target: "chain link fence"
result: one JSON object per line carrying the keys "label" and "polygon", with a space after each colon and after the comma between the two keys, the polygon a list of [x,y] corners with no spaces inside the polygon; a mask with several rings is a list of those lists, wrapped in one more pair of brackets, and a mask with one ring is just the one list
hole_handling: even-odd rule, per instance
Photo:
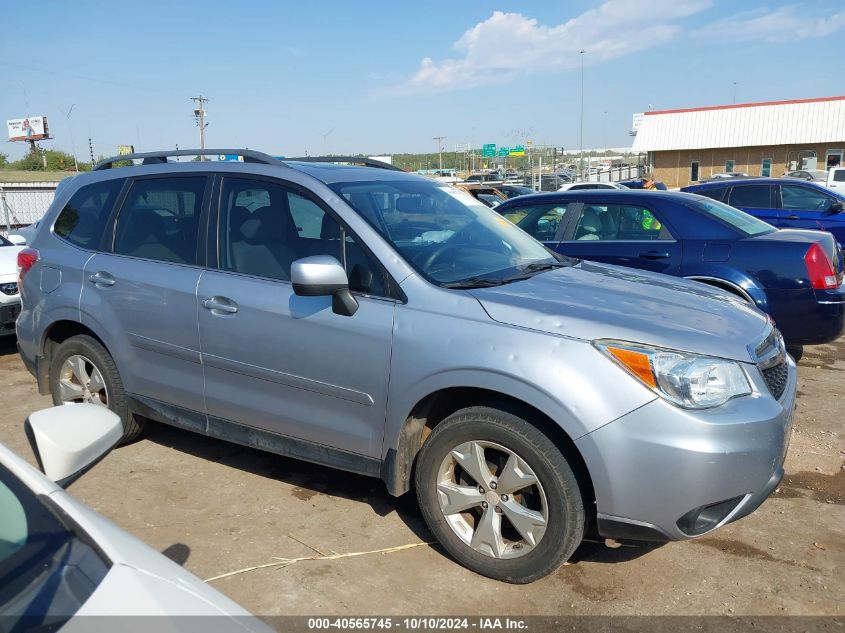
{"label": "chain link fence", "polygon": [[35,223],[43,217],[53,200],[58,183],[54,182],[35,182],[31,183],[0,183],[0,234],[7,235],[12,230]]}

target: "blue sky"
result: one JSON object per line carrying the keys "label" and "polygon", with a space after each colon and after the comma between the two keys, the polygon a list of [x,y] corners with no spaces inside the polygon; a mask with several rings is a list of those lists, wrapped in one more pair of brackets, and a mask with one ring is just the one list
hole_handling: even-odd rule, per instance
{"label": "blue sky", "polygon": [[[178,1],[110,2],[43,2],[16,25],[7,25],[0,40],[0,120],[46,114],[55,139],[42,146],[71,151],[71,131],[78,156],[87,157],[87,138],[92,137],[96,154],[114,155],[117,144],[134,144],[137,150],[199,146],[189,98],[201,93],[209,97],[207,146],[244,146],[287,155],[358,152],[376,153],[436,151],[434,136],[446,136],[445,147],[467,142],[509,145],[526,139],[575,149],[579,143],[580,85],[579,50],[585,49],[585,147],[626,146],[634,111],[732,103],[735,82],[738,102],[845,95],[845,77],[837,70],[845,24],[845,8],[839,0],[793,2],[709,0],[509,1],[487,2],[388,2]],[[16,158],[25,153],[25,143],[6,143],[0,150]]]}

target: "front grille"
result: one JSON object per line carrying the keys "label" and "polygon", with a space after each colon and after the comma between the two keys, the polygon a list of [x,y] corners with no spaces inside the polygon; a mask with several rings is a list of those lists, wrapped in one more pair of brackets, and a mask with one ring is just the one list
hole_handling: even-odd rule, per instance
{"label": "front grille", "polygon": [[784,391],[788,380],[788,367],[786,362],[782,362],[772,367],[761,370],[767,386],[770,392],[776,399],[780,398]]}
{"label": "front grille", "polygon": [[13,282],[8,283],[0,284],[0,291],[7,295],[14,295],[18,293],[18,288],[17,283]]}

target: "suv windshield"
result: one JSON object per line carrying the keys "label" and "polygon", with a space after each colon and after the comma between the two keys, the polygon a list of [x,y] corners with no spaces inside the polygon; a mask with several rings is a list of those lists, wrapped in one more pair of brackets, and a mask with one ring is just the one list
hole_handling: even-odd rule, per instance
{"label": "suv windshield", "polygon": [[770,233],[776,230],[773,226],[746,213],[724,203],[709,199],[704,198],[689,203],[687,206],[712,217],[724,224],[726,224],[744,236],[749,237]]}
{"label": "suv windshield", "polygon": [[400,180],[334,183],[331,188],[349,203],[363,218],[386,238],[411,266],[433,283],[445,286],[487,285],[515,280],[519,274],[538,271],[561,264],[559,259],[538,242],[468,194],[453,187],[422,180]]}

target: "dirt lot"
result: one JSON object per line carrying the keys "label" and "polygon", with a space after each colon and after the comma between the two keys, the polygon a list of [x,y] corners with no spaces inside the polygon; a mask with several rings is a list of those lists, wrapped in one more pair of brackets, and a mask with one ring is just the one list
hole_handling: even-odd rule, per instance
{"label": "dirt lot", "polygon": [[[437,547],[426,545],[402,551],[326,561],[302,561],[288,567],[257,570],[215,581],[213,585],[256,614],[421,615],[631,614],[826,615],[845,614],[845,483],[843,429],[845,397],[845,338],[835,344],[809,348],[799,367],[799,394],[797,416],[783,485],[756,513],[703,539],[655,547],[625,546],[614,550],[597,543],[584,543],[569,565],[531,586],[511,586],[482,578],[453,563]],[[411,499],[393,500],[380,482],[274,456],[153,423],[140,441],[119,449],[71,487],[72,493],[131,533],[176,560],[202,579],[272,561],[272,557],[316,556],[314,551],[347,553],[425,542],[431,540]],[[0,420],[0,441],[32,461],[21,427],[27,412],[51,405],[48,398],[37,395],[34,382],[17,357],[13,340],[0,341],[0,383],[4,388],[4,411]]]}

